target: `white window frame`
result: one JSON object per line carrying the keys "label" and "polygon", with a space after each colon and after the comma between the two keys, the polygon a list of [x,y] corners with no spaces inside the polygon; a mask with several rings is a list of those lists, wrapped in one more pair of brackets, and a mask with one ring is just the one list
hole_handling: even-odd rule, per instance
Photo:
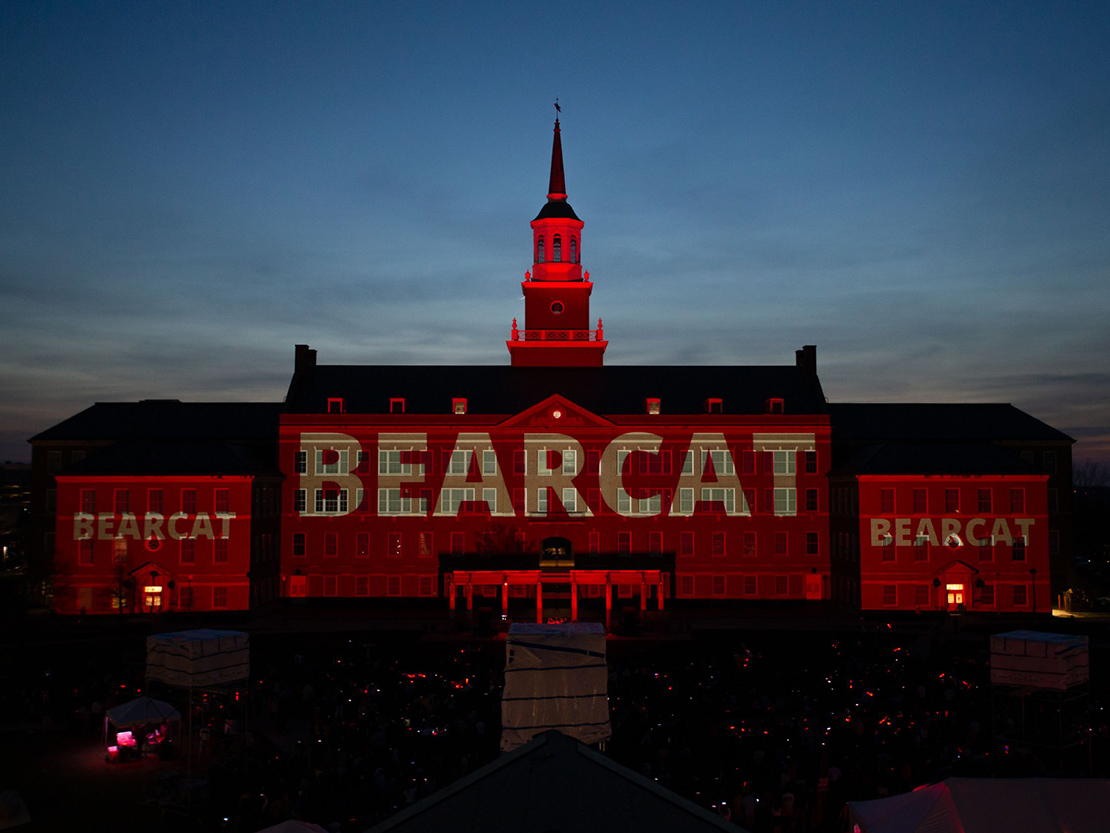
{"label": "white window frame", "polygon": [[482,492],[482,500],[486,503],[490,513],[497,513],[497,488],[484,488]]}
{"label": "white window frame", "polygon": [[785,516],[796,515],[797,511],[796,502],[796,488],[775,487],[774,490],[774,514],[780,516]]}
{"label": "white window frame", "polygon": [[[315,471],[316,475],[347,475],[349,472],[348,468],[349,462],[349,453],[347,449],[318,449],[316,451],[316,464]],[[338,454],[336,462],[324,464],[323,460],[325,451],[332,451]]]}
{"label": "white window frame", "polygon": [[483,475],[497,475],[497,464],[496,451],[492,449],[487,449],[482,451],[482,471]]}
{"label": "white window frame", "polygon": [[728,514],[733,514],[735,510],[735,489],[731,488],[711,487],[703,487],[701,493],[701,502],[716,502],[723,503]]}
{"label": "white window frame", "polygon": [[679,499],[680,513],[684,515],[689,515],[693,513],[695,504],[694,497],[694,488],[679,488]]}
{"label": "white window frame", "polygon": [[796,452],[791,449],[787,450],[773,450],[773,475],[796,475]]}
{"label": "white window frame", "polygon": [[379,464],[378,471],[379,475],[394,475],[409,476],[413,473],[411,460],[407,463],[402,462],[402,454],[409,454],[413,453],[412,449],[405,449],[394,448],[379,450]]}
{"label": "white window frame", "polygon": [[378,488],[378,514],[385,516],[405,515],[412,513],[412,500],[409,496],[402,497],[402,490],[398,488],[391,489],[387,488]]}
{"label": "white window frame", "polygon": [[574,514],[578,513],[577,502],[577,490],[572,487],[562,489],[561,499],[564,508],[567,513]]}

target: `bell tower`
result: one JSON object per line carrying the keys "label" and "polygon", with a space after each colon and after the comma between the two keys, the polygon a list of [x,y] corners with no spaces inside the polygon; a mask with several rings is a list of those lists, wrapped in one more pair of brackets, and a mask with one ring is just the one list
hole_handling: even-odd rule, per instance
{"label": "bell tower", "polygon": [[568,366],[601,367],[606,346],[600,318],[596,330],[591,328],[589,301],[593,286],[581,265],[582,245],[581,231],[584,225],[567,201],[559,121],[556,117],[547,202],[531,224],[533,235],[533,265],[521,285],[525,301],[525,324],[520,328],[514,318],[511,339],[507,342],[512,366]]}

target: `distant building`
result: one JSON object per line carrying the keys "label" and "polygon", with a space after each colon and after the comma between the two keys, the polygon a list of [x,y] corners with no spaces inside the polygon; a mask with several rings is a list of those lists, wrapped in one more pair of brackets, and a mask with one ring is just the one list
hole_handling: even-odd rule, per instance
{"label": "distant building", "polygon": [[1049,554],[1066,552],[1071,439],[1010,406],[828,405],[817,374],[816,347],[806,346],[785,366],[605,366],[602,322],[591,328],[592,283],[582,266],[584,225],[567,201],[559,126],[556,121],[547,201],[533,222],[532,268],[524,279],[525,321],[509,330],[510,366],[335,366],[317,363],[316,351],[300,344],[284,404],[201,404],[153,402],[99,404],[32,438],[36,517],[43,578],[54,564],[54,609],[66,613],[118,611],[122,563],[134,590],[123,598],[124,610],[241,609],[275,598],[440,598],[449,609],[486,608],[516,617],[567,618],[637,615],[699,600],[839,600],[866,608],[1049,610]]}

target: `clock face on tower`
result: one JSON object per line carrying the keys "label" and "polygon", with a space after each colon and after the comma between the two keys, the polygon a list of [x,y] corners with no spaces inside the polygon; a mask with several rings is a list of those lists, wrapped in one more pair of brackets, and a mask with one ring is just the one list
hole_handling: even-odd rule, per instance
{"label": "clock face on tower", "polygon": [[564,306],[561,302],[557,301],[552,303],[550,307],[552,313],[557,315],[563,312]]}

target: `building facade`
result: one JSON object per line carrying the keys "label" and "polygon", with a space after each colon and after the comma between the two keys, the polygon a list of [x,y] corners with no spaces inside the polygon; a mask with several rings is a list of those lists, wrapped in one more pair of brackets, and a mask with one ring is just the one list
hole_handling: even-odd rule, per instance
{"label": "building facade", "polygon": [[[556,120],[547,200],[532,223],[532,263],[522,283],[526,316],[510,328],[508,366],[324,365],[307,345],[297,345],[294,372],[283,404],[230,405],[222,421],[218,406],[147,402],[98,405],[32,439],[44,564],[54,564],[54,609],[65,613],[249,608],[275,598],[424,598],[454,610],[490,609],[517,618],[599,618],[717,600],[838,600],[864,609],[964,609],[1044,611],[1050,602],[1053,513],[1050,481],[1022,460],[1026,442],[1048,444],[1060,465],[1070,465],[1070,439],[1025,414],[992,434],[989,418],[976,448],[917,415],[899,430],[878,405],[829,406],[817,375],[816,347],[804,346],[783,366],[605,366],[605,331],[590,309],[593,285],[583,265],[583,222],[567,201],[560,128]],[[865,449],[894,439],[911,446],[942,445],[941,470]],[[937,511],[952,489],[977,513]],[[970,406],[946,406],[953,424],[966,424]],[[989,565],[980,542],[991,536]]]}

